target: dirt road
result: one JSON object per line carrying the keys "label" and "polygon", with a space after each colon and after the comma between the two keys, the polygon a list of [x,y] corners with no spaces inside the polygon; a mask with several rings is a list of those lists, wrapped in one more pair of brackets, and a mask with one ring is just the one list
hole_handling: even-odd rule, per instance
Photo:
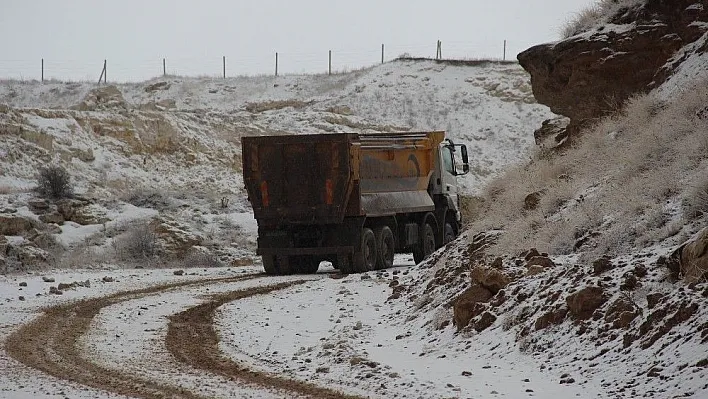
{"label": "dirt road", "polygon": [[263,280],[254,287],[212,295],[204,302],[170,317],[167,334],[164,344],[175,359],[192,367],[224,377],[230,384],[256,386],[271,392],[275,391],[287,397],[329,398],[359,398],[324,387],[250,369],[222,355],[218,348],[218,337],[213,325],[215,311],[223,304],[259,295],[264,295],[303,283],[304,279],[276,283],[261,275],[234,277],[206,279],[197,281],[166,284],[50,307],[40,316],[11,334],[6,341],[6,350],[11,357],[28,366],[42,371],[58,378],[122,395],[143,398],[204,398],[210,396],[177,384],[147,378],[129,367],[122,369],[107,368],[84,353],[79,344],[81,337],[87,333],[93,320],[102,309],[128,301],[164,293],[249,280]]}

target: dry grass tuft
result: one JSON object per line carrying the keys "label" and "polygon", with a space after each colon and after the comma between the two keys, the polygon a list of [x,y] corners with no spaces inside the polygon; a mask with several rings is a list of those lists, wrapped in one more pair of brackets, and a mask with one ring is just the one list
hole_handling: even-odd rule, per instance
{"label": "dry grass tuft", "polygon": [[594,27],[607,22],[610,18],[618,14],[645,2],[647,0],[600,0],[579,12],[561,28],[561,35],[563,39],[571,37],[580,33],[588,31]]}

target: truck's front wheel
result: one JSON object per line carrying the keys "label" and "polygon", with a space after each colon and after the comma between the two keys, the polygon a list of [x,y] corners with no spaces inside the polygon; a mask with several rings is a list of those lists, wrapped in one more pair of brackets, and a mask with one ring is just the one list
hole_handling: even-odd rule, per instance
{"label": "truck's front wheel", "polygon": [[365,272],[375,270],[377,261],[377,254],[378,254],[375,235],[370,228],[364,228],[362,232],[360,249],[354,253],[354,263],[353,267],[355,272]]}

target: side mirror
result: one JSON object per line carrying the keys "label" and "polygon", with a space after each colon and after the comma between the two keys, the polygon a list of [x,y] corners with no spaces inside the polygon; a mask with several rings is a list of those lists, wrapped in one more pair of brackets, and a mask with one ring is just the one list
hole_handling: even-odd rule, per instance
{"label": "side mirror", "polygon": [[468,154],[466,146],[462,144],[463,145],[456,145],[460,147],[460,149],[462,160],[462,173],[457,174],[459,175],[463,175],[468,173],[469,171],[469,167]]}

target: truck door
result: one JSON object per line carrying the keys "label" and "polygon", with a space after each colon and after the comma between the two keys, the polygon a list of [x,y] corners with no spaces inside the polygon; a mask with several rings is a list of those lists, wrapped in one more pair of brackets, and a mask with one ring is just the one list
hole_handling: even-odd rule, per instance
{"label": "truck door", "polygon": [[[459,202],[458,197],[459,193],[456,176],[457,174],[455,167],[454,146],[450,145],[443,145],[440,147],[442,164],[441,171],[441,186],[442,194],[450,196],[456,207]],[[459,222],[461,216],[458,209],[455,209],[456,217]]]}

